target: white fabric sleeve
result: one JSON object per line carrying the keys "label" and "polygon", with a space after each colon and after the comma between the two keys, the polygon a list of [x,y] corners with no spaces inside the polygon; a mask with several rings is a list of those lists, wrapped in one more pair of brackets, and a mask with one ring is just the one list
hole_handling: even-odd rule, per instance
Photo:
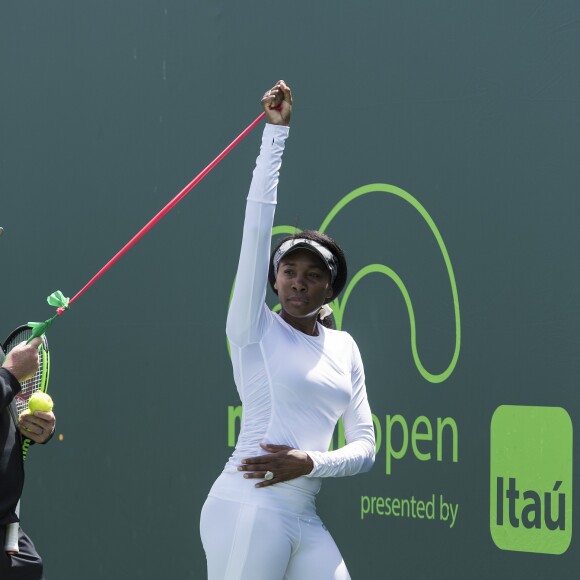
{"label": "white fabric sleeve", "polygon": [[340,477],[353,475],[371,470],[374,463],[375,457],[375,435],[371,412],[366,391],[364,370],[359,350],[353,339],[353,367],[351,373],[353,387],[351,400],[342,417],[345,431],[346,445],[336,450],[324,452],[314,451],[307,451],[314,464],[313,471],[306,477]]}
{"label": "white fabric sleeve", "polygon": [[234,292],[227,319],[226,331],[229,341],[240,348],[259,341],[264,330],[265,318],[265,303],[272,231],[277,194],[278,179],[286,139],[289,133],[289,127],[276,125],[266,124],[263,133],[260,153],[257,159],[247,201],[241,249]]}

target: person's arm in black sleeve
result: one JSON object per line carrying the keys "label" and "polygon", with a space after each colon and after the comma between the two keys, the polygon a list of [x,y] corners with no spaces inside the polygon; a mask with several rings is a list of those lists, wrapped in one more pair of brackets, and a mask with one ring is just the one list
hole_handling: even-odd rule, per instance
{"label": "person's arm in black sleeve", "polygon": [[0,410],[3,410],[8,407],[15,397],[20,391],[20,383],[12,373],[5,368],[0,368]]}

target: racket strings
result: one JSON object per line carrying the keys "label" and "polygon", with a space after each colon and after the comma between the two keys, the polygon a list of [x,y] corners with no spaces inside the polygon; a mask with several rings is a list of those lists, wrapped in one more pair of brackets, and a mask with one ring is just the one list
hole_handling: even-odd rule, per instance
{"label": "racket strings", "polygon": [[[36,373],[31,377],[21,382],[21,389],[14,399],[18,415],[28,408],[28,402],[32,394],[42,389],[42,379],[44,371],[44,358],[40,352],[39,359],[40,363]],[[9,342],[5,344],[5,349],[6,353],[10,352],[14,347],[24,341],[28,340],[31,336],[32,330],[29,328],[21,331],[14,335]]]}

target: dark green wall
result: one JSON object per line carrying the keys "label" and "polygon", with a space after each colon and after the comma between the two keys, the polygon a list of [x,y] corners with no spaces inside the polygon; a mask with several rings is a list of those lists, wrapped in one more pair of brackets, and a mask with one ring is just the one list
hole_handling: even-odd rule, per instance
{"label": "dark green wall", "polygon": [[[3,335],[18,324],[52,315],[44,299],[56,288],[71,296],[158,210],[259,114],[259,96],[280,77],[291,85],[296,100],[290,141],[285,155],[276,223],[318,228],[337,202],[358,187],[379,182],[404,189],[428,211],[446,244],[457,282],[461,320],[461,353],[449,379],[436,385],[422,378],[412,358],[408,313],[401,292],[389,278],[375,274],[361,281],[350,299],[342,326],[356,338],[364,357],[371,407],[381,425],[383,441],[372,473],[325,483],[319,499],[320,512],[337,541],[355,579],[396,578],[406,579],[573,578],[580,569],[579,539],[575,535],[562,556],[499,550],[490,535],[490,422],[501,404],[564,407],[576,425],[580,408],[578,391],[580,310],[578,298],[580,82],[578,72],[580,5],[570,0],[528,1],[255,2],[4,0],[0,9],[0,203]],[[23,522],[45,557],[49,580],[204,578],[206,564],[198,533],[198,515],[208,489],[228,457],[228,405],[238,405],[224,335],[227,304],[237,260],[245,198],[259,142],[258,129],[60,320],[49,334],[54,367],[50,385],[62,439],[33,452],[28,463]],[[348,205],[327,229],[346,249],[352,274],[369,264],[386,264],[406,283],[415,313],[419,357],[429,372],[442,373],[451,361],[457,336],[449,278],[435,238],[420,214],[400,197],[371,192]],[[411,426],[417,417],[454,419],[458,429],[458,461],[453,463],[449,433],[443,438],[443,461],[418,461],[410,451],[386,473],[386,417],[400,414]],[[430,499],[433,494],[459,506],[456,523],[360,515],[361,496]],[[436,441],[422,443],[421,450],[436,453]],[[570,526],[580,525],[576,510]]]}

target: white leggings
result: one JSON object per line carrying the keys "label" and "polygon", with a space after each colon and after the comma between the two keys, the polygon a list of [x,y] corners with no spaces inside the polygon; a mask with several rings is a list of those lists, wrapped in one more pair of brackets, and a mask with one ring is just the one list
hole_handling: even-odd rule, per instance
{"label": "white leggings", "polygon": [[[314,496],[287,484],[280,484],[262,489],[254,488],[255,480],[246,480],[239,474],[224,473],[218,479],[202,509],[200,524],[201,539],[206,553],[209,580],[350,580],[350,576],[337,546],[315,511]],[[229,499],[223,499],[226,491]]]}

